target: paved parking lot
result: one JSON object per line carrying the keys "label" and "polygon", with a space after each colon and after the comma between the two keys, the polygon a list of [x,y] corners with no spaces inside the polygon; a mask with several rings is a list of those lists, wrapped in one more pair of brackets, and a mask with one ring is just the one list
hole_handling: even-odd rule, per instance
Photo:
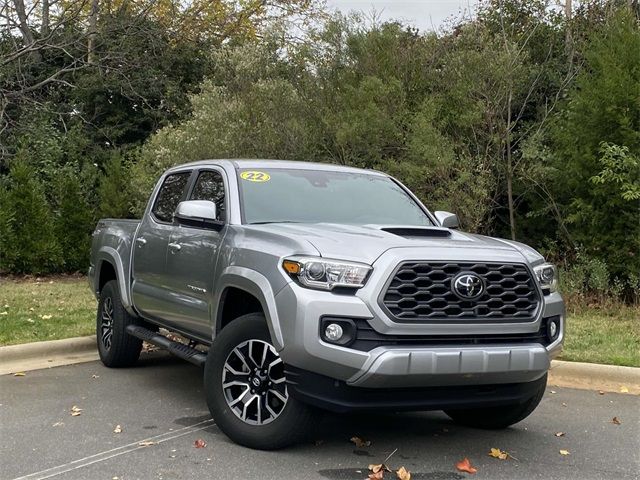
{"label": "paved parking lot", "polygon": [[[327,416],[314,441],[278,452],[257,452],[233,444],[219,431],[209,416],[202,392],[202,370],[158,352],[145,355],[137,368],[110,371],[96,362],[29,372],[24,377],[0,376],[0,478],[5,479],[166,479],[203,478],[226,479],[365,479],[369,463],[378,463],[395,451],[387,463],[394,467],[405,466],[415,480],[475,478],[508,479],[637,479],[640,475],[640,396],[549,387],[539,409],[528,419],[505,431],[487,432],[457,427],[442,412]],[[454,463],[466,456],[479,471],[473,476],[457,472]],[[515,458],[502,461],[486,455],[492,447],[507,451]],[[358,449],[348,440],[355,435],[372,441],[371,447]],[[194,448],[196,439],[204,439],[206,448]],[[82,409],[79,416],[70,416],[73,405]],[[561,449],[570,451],[570,456],[559,455]],[[122,433],[113,433],[117,424],[122,427]],[[620,426],[611,422],[614,416],[620,420]]]}

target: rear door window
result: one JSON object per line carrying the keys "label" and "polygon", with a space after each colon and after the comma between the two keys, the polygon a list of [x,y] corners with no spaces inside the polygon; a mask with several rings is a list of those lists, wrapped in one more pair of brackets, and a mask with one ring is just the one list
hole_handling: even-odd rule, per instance
{"label": "rear door window", "polygon": [[174,213],[179,203],[183,198],[185,191],[191,172],[182,172],[171,174],[166,177],[157,195],[152,211],[155,218],[162,222],[168,223],[172,222]]}

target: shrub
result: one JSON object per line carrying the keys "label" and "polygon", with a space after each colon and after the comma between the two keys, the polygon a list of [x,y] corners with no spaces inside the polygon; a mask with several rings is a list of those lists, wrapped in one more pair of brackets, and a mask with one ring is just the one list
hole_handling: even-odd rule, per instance
{"label": "shrub", "polygon": [[63,264],[62,248],[56,236],[55,219],[47,203],[43,187],[33,170],[24,162],[17,158],[10,171],[5,188],[0,194],[0,214],[4,220],[0,223],[1,236],[0,245],[0,269],[20,273],[47,273],[59,270]]}
{"label": "shrub", "polygon": [[88,267],[90,246],[90,236],[94,223],[93,213],[86,199],[79,176],[72,168],[65,168],[60,171],[53,182],[53,199],[55,215],[55,222],[54,231],[63,252],[64,270],[69,271],[84,270]]}

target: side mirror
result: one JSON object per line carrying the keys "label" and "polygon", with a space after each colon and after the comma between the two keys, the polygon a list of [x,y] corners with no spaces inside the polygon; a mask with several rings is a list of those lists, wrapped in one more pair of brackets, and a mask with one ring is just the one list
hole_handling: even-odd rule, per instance
{"label": "side mirror", "polygon": [[442,227],[446,228],[455,229],[459,228],[459,220],[456,214],[444,211],[435,211],[434,214],[436,218],[440,223]]}
{"label": "side mirror", "polygon": [[215,202],[204,200],[192,200],[179,202],[173,217],[178,224],[198,228],[208,228],[213,229],[218,228],[224,224],[217,217],[217,208]]}

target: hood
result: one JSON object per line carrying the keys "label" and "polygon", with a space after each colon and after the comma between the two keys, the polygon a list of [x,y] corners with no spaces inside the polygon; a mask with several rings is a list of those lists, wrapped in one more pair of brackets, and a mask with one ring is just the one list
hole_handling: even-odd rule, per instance
{"label": "hood", "polygon": [[543,260],[541,255],[528,246],[515,242],[438,227],[430,227],[370,225],[352,225],[321,223],[317,224],[289,223],[275,223],[271,224],[246,226],[248,228],[308,241],[318,250],[322,257],[355,261],[372,264],[387,250],[395,248],[424,248],[427,257],[429,250],[448,248],[455,249],[501,251],[513,253],[530,263],[537,263]]}

